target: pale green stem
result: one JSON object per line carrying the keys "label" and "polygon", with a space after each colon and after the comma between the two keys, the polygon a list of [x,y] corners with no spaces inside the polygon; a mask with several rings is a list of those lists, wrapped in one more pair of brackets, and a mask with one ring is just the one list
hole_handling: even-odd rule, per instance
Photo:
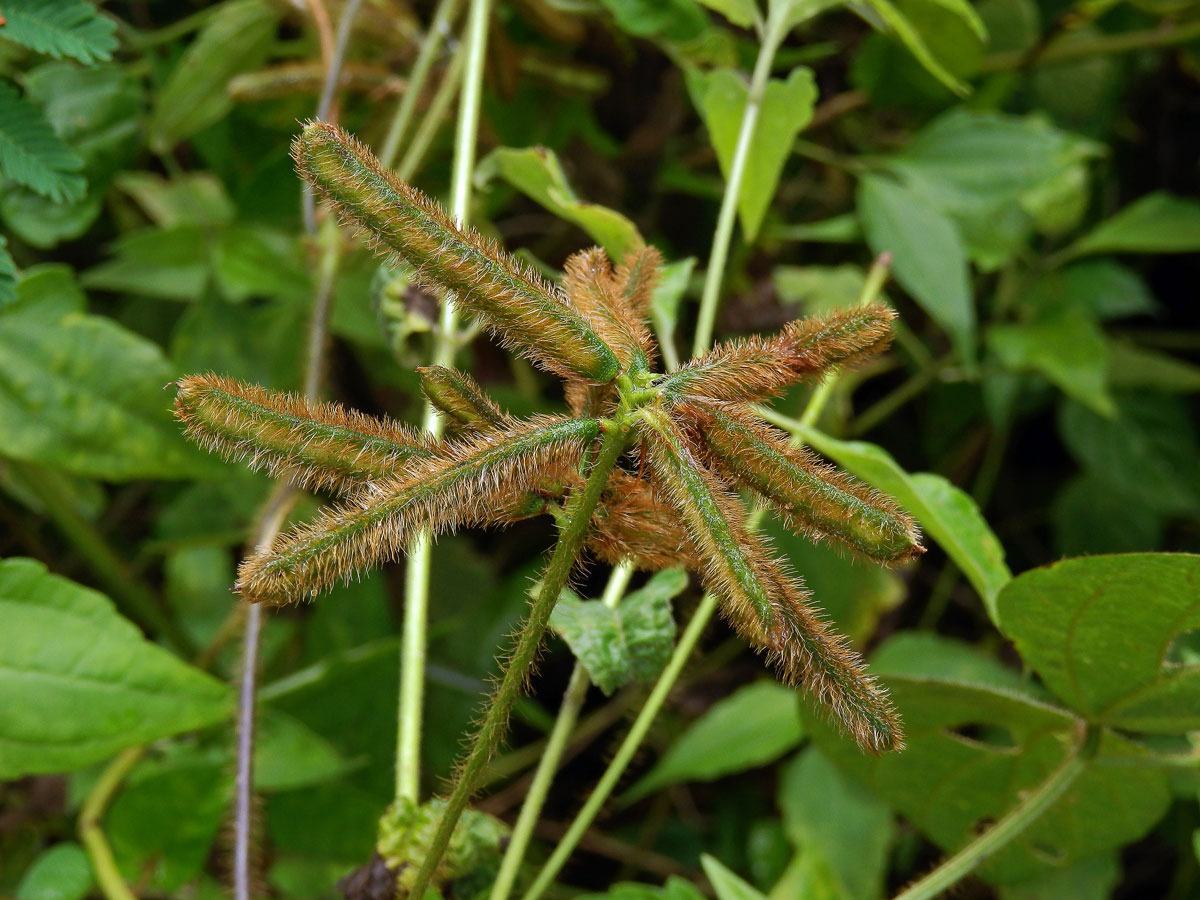
{"label": "pale green stem", "polygon": [[[401,650],[401,680],[399,702],[396,768],[396,798],[418,802],[420,791],[420,760],[428,615],[430,559],[431,546],[427,533],[422,532],[408,547],[406,574],[406,603]],[[476,147],[490,0],[472,0],[466,40],[467,61],[459,108],[452,186],[452,209],[458,224],[468,223],[470,194]],[[433,360],[435,365],[452,366],[456,347],[457,318],[454,305],[447,296],[442,302]],[[426,405],[424,428],[435,437],[441,435],[442,423],[433,405]]]}
{"label": "pale green stem", "polygon": [[772,16],[768,23],[749,87],[734,154],[716,226],[702,293],[699,316],[692,351],[693,356],[700,356],[711,344],[721,286],[739,203],[740,194],[757,122],[775,54],[786,33],[784,16]]}
{"label": "pale green stem", "polygon": [[[551,884],[578,844],[613,791],[661,708],[717,607],[718,600],[714,594],[706,592],[672,654],[671,658],[622,743],[586,802],[521,900],[537,900]],[[891,260],[889,254],[883,254],[873,265],[864,284],[857,304],[864,307],[877,299],[886,280]],[[831,393],[836,376],[832,376],[821,385],[830,389],[813,391],[802,418],[816,421]],[[765,513],[764,508],[757,508],[747,518],[747,528],[752,531],[757,529]],[[697,356],[707,351],[705,346],[696,349]],[[796,426],[797,422],[786,418],[789,425]],[[798,446],[801,442],[798,436],[794,443]],[[768,411],[759,408],[760,416]]]}
{"label": "pale green stem", "polygon": [[[557,716],[512,832],[509,845],[504,856],[490,895],[490,900],[507,900],[523,859],[550,787],[584,703],[590,681],[587,671],[581,662],[576,661]],[[625,561],[613,569],[601,600],[610,609],[615,608],[624,594],[634,571],[631,562]]]}
{"label": "pale green stem", "polygon": [[417,56],[410,71],[404,93],[386,135],[379,158],[385,168],[391,168],[414,114],[427,79],[459,7],[460,0],[439,0],[434,16],[424,36]]}
{"label": "pale green stem", "polygon": [[78,834],[87,851],[95,877],[104,896],[109,900],[137,900],[135,896],[126,883],[118,868],[110,846],[103,831],[102,822],[105,811],[124,779],[145,753],[145,747],[134,747],[125,750],[105,769],[85,800],[78,819]]}
{"label": "pale green stem", "polygon": [[460,44],[455,50],[446,70],[445,76],[417,130],[414,134],[406,149],[405,153],[396,169],[397,176],[404,181],[409,181],[421,165],[432,142],[442,125],[447,112],[459,90],[465,57],[465,46]]}
{"label": "pale green stem", "polygon": [[1071,750],[1065,761],[1038,787],[1026,795],[1018,805],[993,825],[932,871],[896,895],[892,900],[930,900],[943,894],[1004,847],[1031,825],[1057,801],[1076,781],[1085,770],[1099,742],[1100,730],[1088,727]]}

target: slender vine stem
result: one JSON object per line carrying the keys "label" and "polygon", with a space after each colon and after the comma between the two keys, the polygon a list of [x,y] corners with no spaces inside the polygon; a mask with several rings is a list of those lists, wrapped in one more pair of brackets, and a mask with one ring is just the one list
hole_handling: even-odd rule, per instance
{"label": "slender vine stem", "polygon": [[1031,825],[1070,788],[1084,771],[1096,751],[1101,736],[1098,728],[1080,723],[1080,736],[1061,765],[1040,785],[1026,795],[1016,807],[935,869],[896,895],[892,900],[930,900],[943,894],[1000,850]]}
{"label": "slender vine stem", "polygon": [[[431,544],[427,533],[422,532],[410,545],[407,556],[404,618],[401,648],[401,677],[397,725],[396,798],[417,802],[420,791],[420,748],[423,722],[424,674],[426,656]],[[467,61],[461,93],[452,184],[453,213],[460,226],[466,225],[469,217],[470,190],[475,157],[490,0],[472,0],[467,28]],[[433,359],[434,365],[451,366],[457,347],[457,315],[454,303],[447,296],[441,306]],[[423,425],[426,431],[436,437],[442,432],[442,423],[434,407],[427,404]]]}
{"label": "slender vine stem", "polygon": [[93,870],[102,893],[109,900],[137,900],[120,872],[104,832],[102,822],[104,814],[124,779],[145,753],[146,747],[140,746],[126,749],[111,762],[87,796],[82,806],[77,825],[79,837],[87,851]]}
{"label": "slender vine stem", "polygon": [[582,548],[591,520],[609,476],[630,441],[629,426],[610,422],[582,490],[575,494],[568,503],[566,518],[539,589],[511,654],[500,684],[489,703],[483,721],[461,768],[442,817],[409,893],[414,897],[422,898],[446,849],[458,820],[475,790],[480,776],[503,737],[512,707],[522,692],[537,656],[552,611]]}
{"label": "slender vine stem", "polygon": [[455,49],[448,64],[442,81],[396,169],[397,176],[403,181],[409,181],[419,168],[450,107],[460,88],[465,57],[465,45],[459,44]]}
{"label": "slender vine stem", "polygon": [[711,345],[720,292],[745,172],[756,126],[775,54],[786,33],[786,15],[772,15],[768,21],[749,88],[734,154],[716,226],[702,293],[699,316],[693,344],[692,355],[699,356]]}
{"label": "slender vine stem", "polygon": [[[581,662],[576,661],[557,716],[510,837],[510,841],[491,891],[490,900],[507,900],[541,812],[548,792],[582,708],[590,682],[588,672]],[[625,561],[613,569],[601,600],[608,609],[615,608],[625,593],[634,570],[632,563]]]}

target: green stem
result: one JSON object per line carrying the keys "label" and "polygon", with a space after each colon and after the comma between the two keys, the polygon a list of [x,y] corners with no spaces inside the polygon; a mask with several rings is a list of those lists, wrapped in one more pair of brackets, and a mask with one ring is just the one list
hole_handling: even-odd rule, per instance
{"label": "green stem", "polygon": [[[553,727],[522,806],[490,895],[490,900],[507,900],[539,817],[554,776],[558,768],[585,700],[590,681],[586,668],[578,660],[575,665]],[[601,600],[607,608],[615,608],[624,594],[634,571],[632,564],[627,561],[613,569]]]}
{"label": "green stem", "polygon": [[458,9],[460,0],[440,0],[413,64],[403,96],[389,127],[379,157],[384,167],[391,168],[405,134],[410,124],[427,79]]}
{"label": "green stem", "polygon": [[771,16],[758,56],[746,99],[746,103],[715,231],[703,288],[699,315],[692,351],[693,356],[700,356],[711,344],[720,291],[737,212],[741,189],[756,126],[775,54],[786,33],[785,16]]}
{"label": "green stem", "polygon": [[450,105],[456,96],[461,84],[463,67],[465,59],[465,47],[461,44],[456,49],[446,69],[445,75],[405,153],[396,169],[397,176],[404,181],[409,181],[419,168],[433,140],[442,124]]}
{"label": "green stem", "polygon": [[110,763],[84,801],[78,820],[78,834],[87,851],[97,881],[104,896],[109,900],[137,900],[135,896],[126,883],[118,868],[110,846],[103,831],[102,822],[105,811],[124,779],[145,753],[146,747],[134,747],[125,750]]}
{"label": "green stem", "polygon": [[1171,24],[1146,30],[1099,36],[1086,39],[1061,40],[1052,44],[1034,59],[1029,61],[1026,53],[1019,51],[992,54],[982,60],[980,68],[981,73],[992,73],[1021,68],[1030,63],[1041,66],[1067,62],[1105,55],[1155,49],[1187,43],[1200,37],[1200,21],[1180,24]]}
{"label": "green stem", "polygon": [[571,499],[568,508],[568,520],[561,532],[542,581],[498,688],[488,704],[485,717],[458,777],[426,856],[409,892],[411,897],[422,898],[445,851],[459,818],[476,788],[479,777],[503,738],[512,706],[521,694],[534,664],[552,611],[570,575],[587,534],[591,520],[609,476],[629,442],[629,431],[626,427],[612,426],[605,434],[584,488]]}
{"label": "green stem", "polygon": [[[427,635],[431,544],[427,533],[421,533],[409,546],[406,573],[406,603],[401,649],[401,676],[398,722],[396,798],[419,801],[420,758]],[[490,0],[472,0],[467,39],[467,66],[464,75],[458,121],[452,190],[454,214],[459,225],[468,224],[470,189],[474,163]],[[457,315],[450,298],[444,298],[441,308],[433,364],[444,366],[452,365],[456,346]],[[442,432],[442,422],[432,405],[427,405],[424,420],[425,430],[436,437]]]}
{"label": "green stem", "polygon": [[944,893],[1005,846],[1032,824],[1070,788],[1085,770],[1099,743],[1100,730],[1089,726],[1083,730],[1082,736],[1072,748],[1065,761],[1038,787],[1026,795],[1022,801],[1006,815],[931,872],[896,895],[892,900],[930,900]]}

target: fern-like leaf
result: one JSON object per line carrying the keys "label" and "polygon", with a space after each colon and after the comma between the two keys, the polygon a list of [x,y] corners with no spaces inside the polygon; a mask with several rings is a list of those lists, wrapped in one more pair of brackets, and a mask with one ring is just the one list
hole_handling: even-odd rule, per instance
{"label": "fern-like leaf", "polygon": [[110,60],[118,44],[115,34],[115,23],[99,13],[94,6],[82,0],[6,0],[0,8],[6,21],[0,28],[0,36],[39,52],[58,58],[69,57],[89,65]]}
{"label": "fern-like leaf", "polygon": [[80,173],[82,162],[55,133],[39,109],[20,95],[16,87],[0,81],[0,174],[56,202],[71,202],[82,198],[86,189],[86,181]]}

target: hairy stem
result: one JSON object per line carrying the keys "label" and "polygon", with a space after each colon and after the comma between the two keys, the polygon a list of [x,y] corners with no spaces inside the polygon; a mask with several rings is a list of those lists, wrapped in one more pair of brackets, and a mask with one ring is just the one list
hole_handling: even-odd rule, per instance
{"label": "hairy stem", "polygon": [[627,429],[614,425],[606,431],[584,488],[573,496],[567,507],[567,517],[528,616],[512,651],[499,687],[489,702],[485,716],[458,777],[429,849],[410,891],[410,897],[422,898],[445,851],[458,820],[475,790],[481,774],[504,735],[511,709],[523,690],[538,653],[552,611],[583,546],[591,520],[609,476],[630,441]]}
{"label": "hairy stem", "polygon": [[[590,681],[587,670],[578,660],[575,665],[553,727],[522,806],[490,895],[490,900],[507,900],[541,812],[548,792],[582,708]],[[632,563],[623,562],[612,571],[600,602],[609,608],[615,608],[624,594],[634,571]]]}
{"label": "hairy stem", "polygon": [[892,900],[931,900],[947,891],[1010,842],[1032,824],[1070,788],[1084,771],[1099,745],[1100,729],[1080,723],[1081,736],[1064,761],[1043,783],[1029,793],[1006,815],[931,872],[896,895]]}
{"label": "hairy stem", "polygon": [[[408,548],[405,590],[405,612],[401,648],[401,679],[397,728],[396,798],[418,802],[420,790],[420,749],[422,726],[428,611],[431,543],[427,533],[421,533]],[[490,0],[472,0],[468,22],[467,63],[461,91],[452,187],[454,216],[460,228],[468,224],[470,188],[474,166]],[[457,345],[457,316],[454,304],[448,296],[442,302],[432,364],[447,367],[452,366]],[[443,422],[432,404],[427,404],[423,423],[425,430],[436,437],[441,435]]]}
{"label": "hairy stem", "polygon": [[86,849],[95,875],[101,891],[107,900],[136,900],[135,896],[126,883],[118,868],[110,846],[103,831],[102,822],[105,811],[124,779],[145,753],[145,746],[126,749],[110,763],[85,799],[78,820],[77,828],[80,839]]}

